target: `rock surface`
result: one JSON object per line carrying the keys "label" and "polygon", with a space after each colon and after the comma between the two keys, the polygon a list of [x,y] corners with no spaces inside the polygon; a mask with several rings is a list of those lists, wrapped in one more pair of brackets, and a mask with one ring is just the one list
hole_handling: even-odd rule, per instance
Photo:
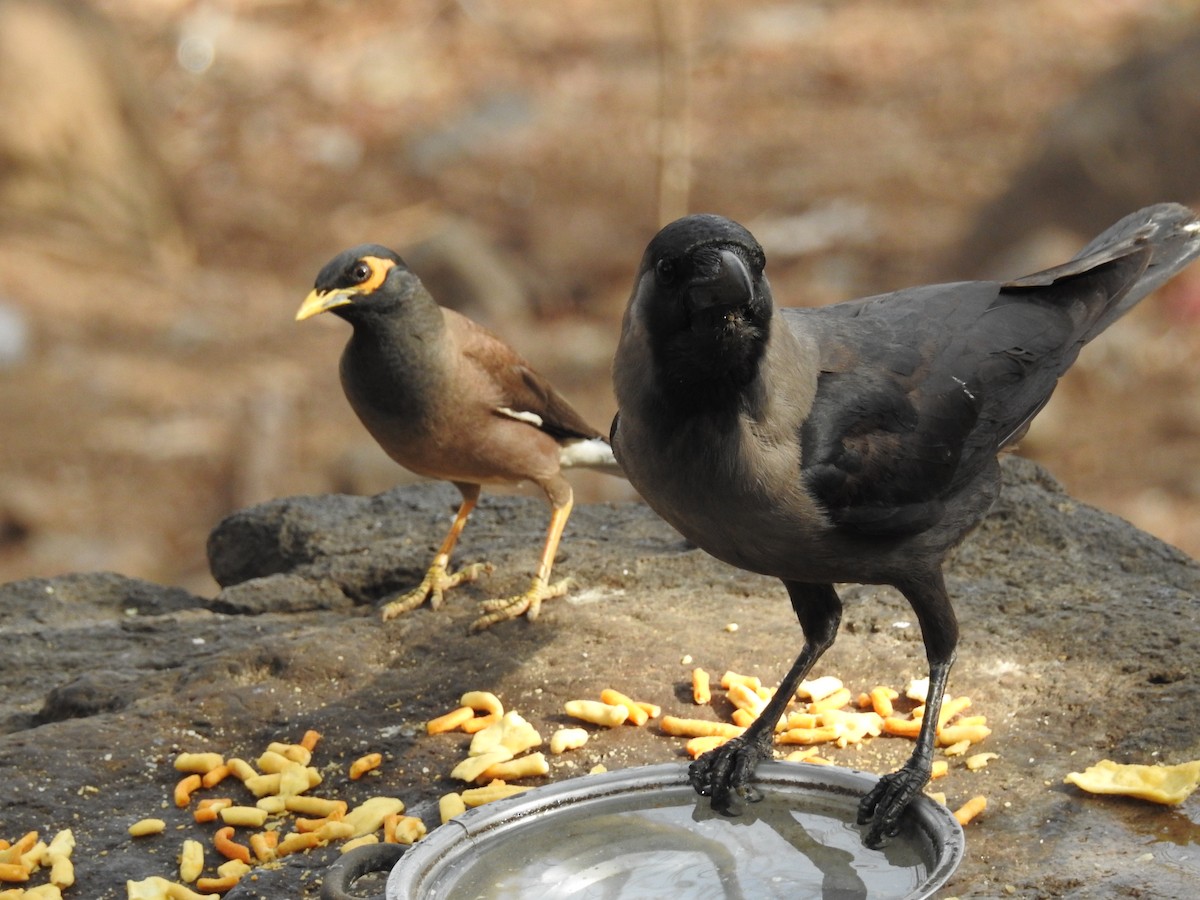
{"label": "rock surface", "polygon": [[[320,793],[356,802],[376,794],[398,796],[433,828],[439,795],[460,788],[447,774],[466,749],[464,735],[426,736],[424,721],[453,707],[464,690],[491,689],[547,735],[565,721],[561,703],[614,686],[678,715],[714,716],[690,703],[690,668],[745,671],[774,683],[799,647],[800,634],[778,583],[728,568],[687,545],[639,504],[581,506],[570,520],[557,570],[579,582],[566,600],[548,603],[537,623],[518,621],[469,638],[465,632],[478,600],[521,590],[535,561],[547,517],[541,501],[486,496],[465,533],[457,557],[496,563],[495,575],[450,593],[444,606],[380,623],[373,602],[418,580],[453,512],[457,494],[446,484],[402,488],[374,497],[292,497],[238,512],[212,532],[208,553],[222,592],[210,599],[114,574],[79,574],[0,585],[6,637],[0,644],[0,783],[4,784],[3,838],[73,827],[77,884],[66,896],[123,899],[125,879],[176,875],[176,856],[184,836],[210,842],[211,830],[171,804],[175,754],[186,749],[255,758],[271,740],[295,741],[310,727],[325,735],[313,760],[325,777]],[[967,855],[943,897],[1191,897],[1200,872],[1200,807],[1195,796],[1177,809],[1084,795],[1061,780],[1104,756],[1125,762],[1179,762],[1200,757],[1194,699],[1200,684],[1200,565],[1122,521],[1075,502],[1036,465],[1009,459],[1005,490],[990,517],[958,552],[947,573],[964,633],[949,692],[968,695],[994,729],[982,748],[1001,755],[981,772],[968,772],[958,759],[937,786],[954,806],[983,793],[990,807],[967,831]],[[892,589],[848,586],[842,634],[816,674],[837,674],[855,691],[924,675],[924,659],[912,612]],[[552,760],[552,780],[582,774],[598,763],[615,767],[682,759],[682,741],[662,736],[652,724],[595,732],[584,749]],[[336,849],[294,855],[227,893],[228,898],[314,898]],[[881,737],[861,748],[827,752],[839,764],[882,773],[905,759],[910,743]],[[353,783],[345,775],[348,762],[373,749],[385,754],[378,773]],[[127,825],[152,814],[168,821],[166,834],[133,840]]]}

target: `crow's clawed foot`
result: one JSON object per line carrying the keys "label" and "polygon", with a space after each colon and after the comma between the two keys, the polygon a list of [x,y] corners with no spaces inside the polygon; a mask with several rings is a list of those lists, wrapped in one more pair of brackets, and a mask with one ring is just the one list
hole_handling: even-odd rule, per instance
{"label": "crow's clawed foot", "polygon": [[858,825],[869,825],[863,837],[864,844],[869,848],[878,849],[899,832],[902,815],[909,804],[928,782],[930,775],[930,765],[911,760],[896,772],[883,776],[876,785],[860,802],[857,817]]}
{"label": "crow's clawed foot", "polygon": [[693,762],[689,769],[689,782],[699,795],[711,798],[711,806],[715,811],[726,814],[734,814],[736,802],[759,802],[763,795],[752,783],[755,771],[759,763],[771,755],[770,746],[743,734],[704,754]]}

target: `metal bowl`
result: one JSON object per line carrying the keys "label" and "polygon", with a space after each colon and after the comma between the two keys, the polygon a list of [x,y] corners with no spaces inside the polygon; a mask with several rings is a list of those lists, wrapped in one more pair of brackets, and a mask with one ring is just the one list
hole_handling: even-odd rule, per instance
{"label": "metal bowl", "polygon": [[907,809],[901,832],[881,851],[867,849],[855,820],[858,802],[878,780],[865,772],[826,766],[769,762],[759,765],[755,781],[766,797],[733,818],[713,813],[707,800],[696,795],[688,783],[687,766],[673,763],[627,769],[555,783],[468,812],[431,832],[398,860],[387,881],[386,900],[503,900],[521,898],[596,900],[669,897],[673,900],[740,898],[928,898],[949,879],[964,855],[962,828],[945,807],[921,795]]}

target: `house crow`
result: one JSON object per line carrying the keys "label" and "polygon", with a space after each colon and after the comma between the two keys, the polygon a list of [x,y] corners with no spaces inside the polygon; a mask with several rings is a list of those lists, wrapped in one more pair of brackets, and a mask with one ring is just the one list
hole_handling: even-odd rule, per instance
{"label": "house crow", "polygon": [[744,734],[692,763],[690,782],[719,809],[759,797],[752,783],[756,764],[770,755],[774,726],[798,685],[835,638],[842,608],[835,583],[893,584],[911,604],[921,628],[929,669],[928,705],[913,754],[898,771],[884,776],[862,801],[857,814],[867,845],[878,846],[897,832],[905,806],[928,781],[941,702],[958,643],[958,625],[942,576],[943,560],[985,516],[1001,488],[997,454],[1020,438],[1083,346],[1200,253],[1200,223],[1182,206],[1163,203],[1132,214],[1108,229],[1064,265],[1005,283],[975,282],[922,286],[816,309],[775,308],[760,245],[744,227],[719,215],[691,215],[662,228],[645,250],[627,309],[612,372],[618,408],[611,432],[612,447],[627,477],[653,509],[695,544],[729,564],[782,579],[803,631],[804,645],[770,703]]}

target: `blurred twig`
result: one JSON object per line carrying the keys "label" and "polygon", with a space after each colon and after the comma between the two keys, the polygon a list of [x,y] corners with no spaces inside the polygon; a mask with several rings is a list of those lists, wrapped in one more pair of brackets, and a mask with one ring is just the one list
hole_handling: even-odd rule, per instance
{"label": "blurred twig", "polygon": [[660,68],[659,95],[659,224],[663,225],[687,213],[692,175],[691,108],[692,37],[692,0],[656,0],[654,5]]}

